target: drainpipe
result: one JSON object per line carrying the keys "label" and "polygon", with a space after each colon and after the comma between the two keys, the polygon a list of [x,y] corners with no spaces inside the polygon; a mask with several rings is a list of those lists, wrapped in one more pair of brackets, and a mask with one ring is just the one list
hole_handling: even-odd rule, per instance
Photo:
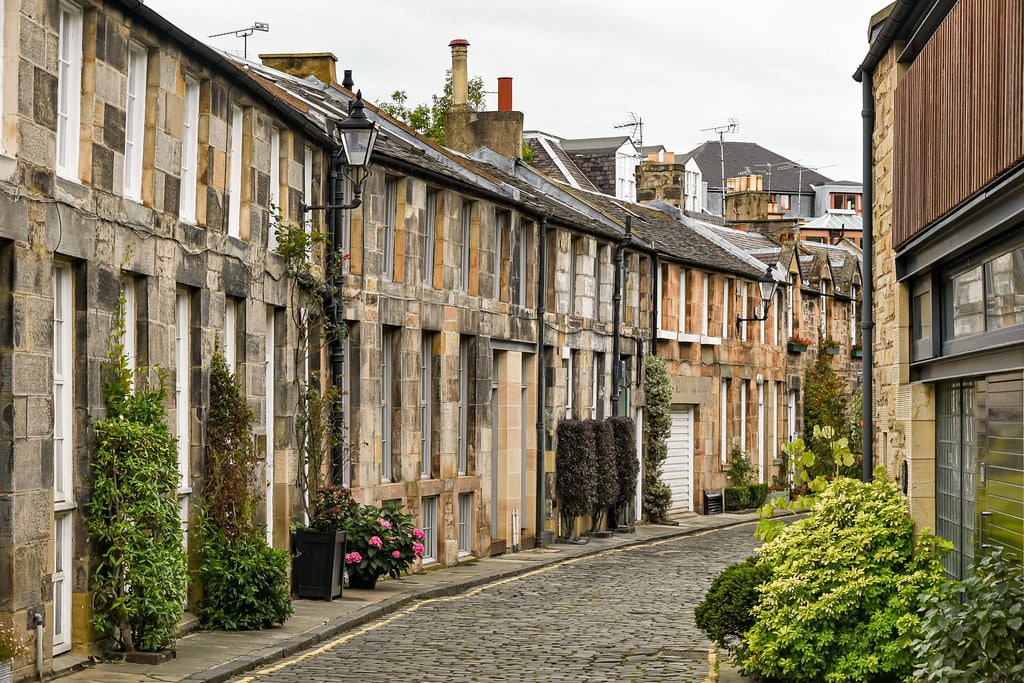
{"label": "drainpipe", "polygon": [[615,414],[620,414],[621,368],[621,304],[623,296],[624,280],[623,276],[624,258],[624,252],[630,241],[632,236],[631,232],[632,224],[631,216],[626,216],[626,233],[616,246],[615,257],[614,291],[613,300],[614,304],[613,317],[613,351],[612,394],[615,405]]}
{"label": "drainpipe", "polygon": [[[333,403],[331,416],[334,433],[340,437],[345,420],[343,400],[340,389],[343,385],[344,359],[344,348],[341,335],[344,328],[342,294],[344,275],[340,268],[330,268],[327,312],[333,332],[329,342],[329,357],[331,385],[339,389],[338,395]],[[339,205],[345,202],[345,194],[342,152],[340,148],[331,153],[330,184],[331,191],[330,204]],[[342,209],[330,209],[329,214],[330,240],[328,259],[340,257],[343,243],[344,215]],[[331,448],[332,477],[337,485],[345,480],[343,472],[345,449],[342,438],[337,438]],[[350,79],[350,74],[346,70],[345,77]]]}
{"label": "drainpipe", "polygon": [[537,419],[536,526],[536,541],[538,545],[545,540],[546,501],[546,455],[547,439],[545,415],[546,411],[546,372],[544,350],[546,303],[547,217],[541,216],[539,226],[539,247],[538,263],[539,269],[537,293],[537,367],[538,396]]}
{"label": "drainpipe", "polygon": [[862,418],[863,468],[862,477],[865,482],[871,481],[873,468],[873,340],[873,155],[872,143],[875,120],[875,105],[873,91],[873,71],[865,71],[861,80],[863,101],[862,120],[862,168],[864,207],[862,249],[862,286],[863,298],[861,310],[861,323],[863,354],[862,363]]}

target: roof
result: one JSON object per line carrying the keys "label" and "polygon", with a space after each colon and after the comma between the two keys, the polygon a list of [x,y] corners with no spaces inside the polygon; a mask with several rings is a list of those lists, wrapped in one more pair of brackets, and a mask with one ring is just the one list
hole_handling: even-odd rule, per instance
{"label": "roof", "polygon": [[560,139],[561,145],[567,152],[602,153],[613,153],[619,149],[624,144],[632,142],[630,136],[615,136],[613,137],[587,138],[579,139]]}
{"label": "roof", "polygon": [[800,229],[804,229],[827,230],[836,232],[853,231],[862,231],[862,217],[853,210],[843,210],[831,209],[824,214],[801,224]]}
{"label": "roof", "polygon": [[721,160],[724,153],[725,173],[727,178],[756,174],[764,176],[765,191],[795,194],[799,192],[805,194],[814,194],[811,186],[832,182],[830,178],[782,156],[755,143],[747,142],[723,141],[721,150],[717,139],[704,143],[682,156],[682,162],[677,156],[677,163],[683,163],[691,156],[699,166],[710,191],[721,192]]}
{"label": "roof", "polygon": [[526,144],[533,154],[531,164],[550,176],[563,181],[572,186],[596,192],[600,190],[576,164],[560,145],[557,138],[545,135],[544,137],[526,137]]}

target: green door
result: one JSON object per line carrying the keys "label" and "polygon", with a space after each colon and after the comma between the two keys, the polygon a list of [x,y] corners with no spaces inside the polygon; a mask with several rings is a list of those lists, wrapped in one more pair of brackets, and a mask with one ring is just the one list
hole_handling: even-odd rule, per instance
{"label": "green door", "polygon": [[979,470],[977,497],[979,544],[1003,546],[1019,559],[1024,555],[1024,459],[1024,376],[1019,372],[987,376],[984,382],[979,382]]}

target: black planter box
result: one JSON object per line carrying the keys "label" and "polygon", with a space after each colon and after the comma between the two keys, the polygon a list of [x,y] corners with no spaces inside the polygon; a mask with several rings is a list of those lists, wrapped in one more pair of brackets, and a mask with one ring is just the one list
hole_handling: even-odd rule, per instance
{"label": "black planter box", "polygon": [[291,539],[292,549],[292,594],[299,598],[324,600],[329,601],[342,595],[342,574],[346,543],[346,534],[345,530],[328,532],[300,530],[292,533]]}

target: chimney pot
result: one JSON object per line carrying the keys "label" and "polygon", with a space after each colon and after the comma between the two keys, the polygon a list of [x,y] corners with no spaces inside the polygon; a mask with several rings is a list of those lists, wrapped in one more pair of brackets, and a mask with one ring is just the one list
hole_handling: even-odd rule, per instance
{"label": "chimney pot", "polygon": [[467,57],[469,41],[464,39],[454,39],[449,44],[452,56],[452,109],[456,110],[468,108],[468,76]]}
{"label": "chimney pot", "polygon": [[512,77],[498,77],[498,111],[512,111]]}

